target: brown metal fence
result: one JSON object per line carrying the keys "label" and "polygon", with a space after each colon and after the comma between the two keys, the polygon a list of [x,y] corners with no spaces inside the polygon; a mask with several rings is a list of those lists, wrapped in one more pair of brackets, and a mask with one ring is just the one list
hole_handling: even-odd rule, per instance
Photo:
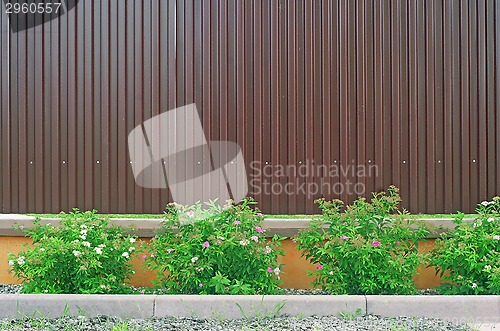
{"label": "brown metal fence", "polygon": [[3,212],[57,212],[75,207],[110,212],[144,213],[161,212],[170,198],[168,190],[144,189],[135,184],[128,154],[127,135],[133,128],[149,118],[179,106],[196,102],[208,140],[232,140],[242,147],[250,182],[250,189],[263,211],[275,213],[314,213],[313,199],[321,196],[353,199],[348,187],[369,192],[394,184],[400,187],[405,206],[412,212],[447,212],[472,210],[477,202],[500,194],[500,83],[500,4],[494,0],[369,0],[361,1],[209,0],[85,0],[60,18],[15,34],[9,28],[8,16],[1,14],[0,159],[1,175],[0,194]]}

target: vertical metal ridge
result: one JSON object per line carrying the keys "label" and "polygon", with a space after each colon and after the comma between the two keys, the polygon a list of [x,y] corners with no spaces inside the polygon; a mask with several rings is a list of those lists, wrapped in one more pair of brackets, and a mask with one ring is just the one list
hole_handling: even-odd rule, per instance
{"label": "vertical metal ridge", "polygon": [[[129,131],[151,117],[195,101],[208,140],[231,140],[241,145],[250,178],[280,188],[292,182],[292,194],[255,193],[262,211],[277,213],[317,213],[313,200],[321,196],[352,201],[357,194],[322,192],[321,184],[345,184],[346,179],[364,184],[365,195],[393,184],[400,186],[404,207],[413,212],[436,212],[473,211],[477,202],[500,194],[500,135],[499,131],[500,103],[500,7],[496,1],[397,0],[333,1],[212,0],[202,1],[123,1],[97,0],[83,1],[60,18],[26,31],[11,33],[7,15],[0,16],[0,76],[0,157],[2,176],[0,191],[3,212],[57,212],[75,207],[85,209],[96,208],[103,212],[161,212],[172,197],[168,190],[140,188],[133,179],[127,141]],[[365,177],[350,173],[344,178],[308,174],[304,176],[257,174],[266,166],[275,171],[278,165],[294,167],[304,164],[345,168],[349,166],[377,166],[377,177]],[[297,188],[303,185],[320,190],[306,195]],[[186,136],[177,136],[180,145]]]}

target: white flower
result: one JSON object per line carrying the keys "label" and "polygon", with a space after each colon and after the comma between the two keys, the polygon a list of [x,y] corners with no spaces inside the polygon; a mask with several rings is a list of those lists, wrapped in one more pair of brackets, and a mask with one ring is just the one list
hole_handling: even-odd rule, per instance
{"label": "white flower", "polygon": [[107,246],[104,244],[99,244],[97,247],[102,249],[103,248]]}
{"label": "white flower", "polygon": [[97,254],[100,255],[102,254],[102,249],[98,247],[95,247],[94,249]]}
{"label": "white flower", "polygon": [[46,250],[44,248],[40,248],[39,251],[42,252]]}
{"label": "white flower", "polygon": [[196,256],[192,258],[191,261],[193,263],[194,263],[198,260],[198,256],[197,258]]}
{"label": "white flower", "polygon": [[489,204],[489,202],[488,201],[484,201],[480,203],[484,206],[488,206]]}
{"label": "white flower", "polygon": [[15,262],[11,260],[8,261],[9,266],[14,266],[15,264]]}
{"label": "white flower", "polygon": [[75,257],[77,257],[81,255],[81,252],[77,250],[73,250],[72,252]]}
{"label": "white flower", "polygon": [[333,275],[334,273],[335,272],[331,271],[330,270],[329,275]]}
{"label": "white flower", "polygon": [[84,224],[83,223],[80,227],[80,228],[85,229],[88,227]]}
{"label": "white flower", "polygon": [[258,242],[258,240],[259,240],[257,236],[252,236],[251,239],[252,240],[256,242]]}
{"label": "white flower", "polygon": [[74,240],[70,243],[76,243],[74,244],[79,243],[79,240],[77,239],[75,240]]}
{"label": "white flower", "polygon": [[278,267],[273,270],[273,271],[277,277],[280,273],[280,269]]}
{"label": "white flower", "polygon": [[242,240],[238,243],[240,243],[240,245],[245,246],[249,244],[249,241],[245,239],[246,240]]}
{"label": "white flower", "polygon": [[80,235],[80,237],[82,240],[86,240],[86,236],[84,235]]}
{"label": "white flower", "polygon": [[86,235],[87,234],[87,230],[84,229],[80,231],[81,236],[82,235]]}
{"label": "white flower", "polygon": [[170,253],[174,251],[174,249],[170,248],[169,248],[165,251],[168,253]]}
{"label": "white flower", "polygon": [[136,239],[135,238],[131,238],[129,239],[130,243],[135,243],[136,241]]}
{"label": "white flower", "polygon": [[85,241],[83,241],[82,244],[83,246],[90,247],[91,245],[89,242]]}
{"label": "white flower", "polygon": [[122,255],[123,257],[128,258],[129,257],[129,253],[128,252],[124,252]]}
{"label": "white flower", "polygon": [[135,250],[135,247],[130,247],[129,250],[129,252],[131,252]]}
{"label": "white flower", "polygon": [[489,265],[485,265],[484,268],[486,271],[490,271],[491,270],[491,266]]}
{"label": "white flower", "polygon": [[477,286],[477,284],[476,283],[472,283],[472,288],[476,288]]}
{"label": "white flower", "polygon": [[500,236],[498,235],[496,235],[492,237],[494,238],[492,239],[496,240],[500,240]]}
{"label": "white flower", "polygon": [[25,257],[24,256],[20,256],[17,260],[17,261],[19,265],[23,265],[25,262],[24,258],[25,260]]}
{"label": "white flower", "polygon": [[489,222],[493,222],[494,220],[495,219],[491,217],[486,220]]}
{"label": "white flower", "polygon": [[265,246],[264,253],[265,254],[269,254],[273,251],[272,250],[269,246]]}

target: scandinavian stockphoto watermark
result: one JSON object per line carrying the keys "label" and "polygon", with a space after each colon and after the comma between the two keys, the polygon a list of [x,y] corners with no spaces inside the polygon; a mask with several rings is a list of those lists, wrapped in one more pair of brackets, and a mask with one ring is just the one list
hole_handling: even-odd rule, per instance
{"label": "scandinavian stockphoto watermark", "polygon": [[41,25],[60,17],[76,7],[79,1],[80,0],[3,0],[4,4],[4,13],[8,15],[9,19],[9,25],[13,33],[27,30],[34,27]]}
{"label": "scandinavian stockphoto watermark", "polygon": [[240,147],[235,143],[227,141],[207,141],[195,104],[191,104],[165,112],[146,121],[132,130],[129,135],[128,142],[130,162],[136,182],[140,187],[155,189],[169,189],[175,203],[183,205],[214,203],[223,208],[228,200],[240,201],[247,195],[248,189],[246,170]]}
{"label": "scandinavian stockphoto watermark", "polygon": [[300,195],[308,198],[313,198],[321,196],[340,196],[344,194],[350,195],[361,196],[367,193],[365,179],[378,177],[379,169],[376,164],[358,164],[353,161],[347,164],[342,164],[338,162],[327,164],[318,164],[311,160],[300,161],[298,164],[277,164],[273,165],[268,162],[253,161],[250,163],[249,180],[249,191],[251,195]]}
{"label": "scandinavian stockphoto watermark", "polygon": [[195,104],[185,106],[177,108],[153,117],[135,128],[130,133],[128,139],[130,162],[136,182],[141,187],[155,189],[170,189],[174,202],[183,205],[204,204],[214,202],[220,207],[225,207],[228,200],[241,201],[248,193],[253,196],[264,195],[299,195],[311,198],[322,196],[340,196],[344,194],[360,196],[367,192],[365,183],[367,178],[378,177],[379,171],[377,164],[356,164],[354,161],[348,164],[334,163],[326,165],[307,160],[298,164],[271,164],[267,162],[253,161],[248,164],[249,172],[248,176],[240,147],[235,143],[227,141],[207,141]]}

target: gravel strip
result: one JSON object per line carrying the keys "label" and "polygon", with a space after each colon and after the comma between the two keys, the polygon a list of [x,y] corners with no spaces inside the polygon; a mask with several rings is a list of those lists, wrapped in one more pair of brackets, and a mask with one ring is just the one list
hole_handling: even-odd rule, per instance
{"label": "gravel strip", "polygon": [[20,293],[22,289],[22,285],[4,284],[0,284],[0,294],[18,294]]}
{"label": "gravel strip", "polygon": [[467,331],[472,330],[464,326],[459,326],[436,319],[399,317],[395,318],[382,318],[370,315],[351,319],[353,320],[333,317],[282,317],[228,321],[209,319],[185,318],[168,318],[121,320],[104,316],[89,319],[84,317],[74,318],[64,318],[53,320],[36,320],[32,319],[20,320],[0,320],[0,330],[19,331],[43,330],[49,331],[62,330],[81,331],[79,330],[105,331],[152,331],[197,330],[210,331],[231,330],[235,331],[252,330],[331,330],[354,331],[363,330],[370,331],[403,330],[414,331],[425,330],[454,331],[458,330]]}
{"label": "gravel strip", "polygon": [[[327,291],[319,289],[297,289],[283,288],[280,294],[287,295],[330,295],[331,293]],[[0,294],[16,294],[20,293],[22,289],[22,285],[6,284],[0,284]],[[164,289],[160,289],[142,288],[131,287],[132,291],[137,294],[153,294],[162,295],[167,293]],[[421,289],[423,290],[418,290],[417,295],[439,295],[438,291],[434,289]]]}

